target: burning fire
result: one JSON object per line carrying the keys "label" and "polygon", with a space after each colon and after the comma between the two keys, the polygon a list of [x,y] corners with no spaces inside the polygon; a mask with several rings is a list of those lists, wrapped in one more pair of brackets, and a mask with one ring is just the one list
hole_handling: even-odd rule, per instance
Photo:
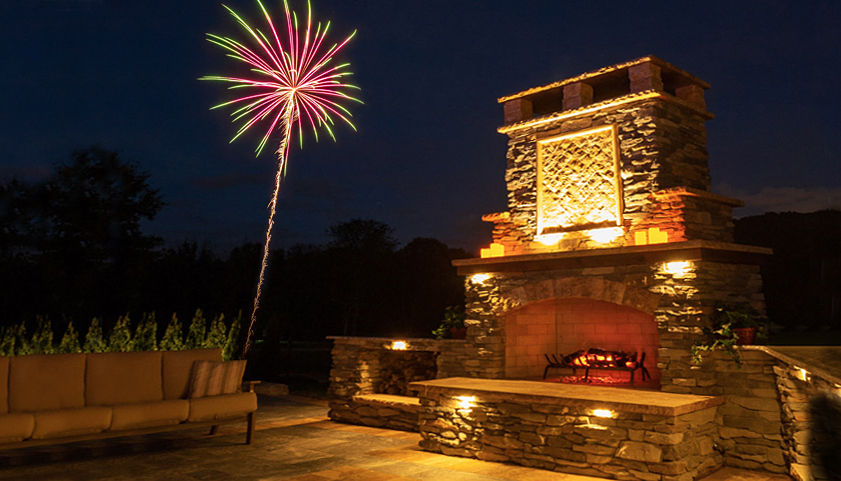
{"label": "burning fire", "polygon": [[579,367],[608,368],[615,368],[624,367],[630,369],[634,369],[637,365],[636,354],[632,354],[621,351],[608,351],[590,348],[586,351],[582,350],[565,357],[564,360],[567,365]]}

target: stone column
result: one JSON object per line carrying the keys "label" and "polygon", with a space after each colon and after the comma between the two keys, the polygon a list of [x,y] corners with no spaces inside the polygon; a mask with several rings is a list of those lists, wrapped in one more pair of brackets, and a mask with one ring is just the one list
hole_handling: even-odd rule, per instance
{"label": "stone column", "polygon": [[582,82],[576,82],[563,86],[563,110],[579,108],[592,103],[593,101],[593,87]]}
{"label": "stone column", "polygon": [[533,117],[533,106],[532,102],[526,99],[521,98],[510,100],[504,103],[504,123],[506,124],[515,123],[520,121],[529,119]]}
{"label": "stone column", "polygon": [[649,62],[628,67],[628,73],[630,80],[630,92],[639,92],[649,90],[654,90],[663,91],[664,88],[662,80],[660,67]]}

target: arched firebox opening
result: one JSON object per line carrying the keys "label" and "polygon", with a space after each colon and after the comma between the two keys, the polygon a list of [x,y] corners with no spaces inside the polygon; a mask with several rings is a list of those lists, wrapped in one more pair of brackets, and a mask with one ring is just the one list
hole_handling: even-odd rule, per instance
{"label": "arched firebox opening", "polygon": [[[505,317],[505,377],[509,379],[542,379],[548,365],[556,360],[562,361],[566,357],[593,349],[614,353],[631,354],[638,364],[645,353],[643,366],[652,379],[644,381],[641,367],[634,371],[634,385],[659,387],[660,372],[657,366],[657,352],[659,345],[657,324],[653,315],[633,308],[601,300],[577,298],[553,298],[531,303],[507,313]],[[587,382],[605,384],[630,384],[631,376],[630,368],[638,367],[623,359],[621,364],[616,362],[617,369],[597,369],[591,366]],[[584,382],[586,368],[561,368],[554,366],[549,369],[547,379],[568,382]]]}

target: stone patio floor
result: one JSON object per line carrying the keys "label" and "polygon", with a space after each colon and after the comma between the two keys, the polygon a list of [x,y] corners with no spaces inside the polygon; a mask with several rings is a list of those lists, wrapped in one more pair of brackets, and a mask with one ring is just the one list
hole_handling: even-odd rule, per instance
{"label": "stone patio floor", "polygon": [[[397,481],[420,480],[487,481],[498,480],[535,481],[597,481],[601,479],[428,453],[418,448],[419,434],[334,423],[328,420],[326,402],[293,396],[260,397],[254,445],[244,445],[245,424],[222,426],[214,437],[198,430],[35,448],[0,451],[0,481],[57,480],[79,481],[98,480],[191,480],[214,481],[265,480],[313,481],[339,480],[352,481]],[[724,467],[703,481],[790,481],[788,477]]]}

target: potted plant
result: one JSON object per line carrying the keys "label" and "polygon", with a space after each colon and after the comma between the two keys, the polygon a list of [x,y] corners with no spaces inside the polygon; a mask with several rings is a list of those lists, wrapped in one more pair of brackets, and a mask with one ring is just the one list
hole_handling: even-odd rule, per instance
{"label": "potted plant", "polygon": [[768,323],[752,308],[746,304],[727,306],[717,303],[711,318],[714,328],[704,328],[705,340],[696,342],[691,348],[692,362],[697,364],[702,361],[702,353],[720,348],[728,352],[739,367],[741,362],[737,346],[748,345],[753,345],[757,338],[767,338],[768,332],[772,326]]}
{"label": "potted plant", "polygon": [[464,339],[466,336],[466,328],[464,324],[465,316],[464,306],[451,306],[446,308],[443,319],[438,328],[432,331],[436,339],[452,338],[453,339]]}
{"label": "potted plant", "polygon": [[738,345],[753,345],[756,339],[758,329],[762,328],[764,335],[766,326],[757,312],[748,305],[744,304],[728,308],[720,305],[716,306],[713,318],[713,322],[714,326],[729,324],[730,330],[735,334]]}

